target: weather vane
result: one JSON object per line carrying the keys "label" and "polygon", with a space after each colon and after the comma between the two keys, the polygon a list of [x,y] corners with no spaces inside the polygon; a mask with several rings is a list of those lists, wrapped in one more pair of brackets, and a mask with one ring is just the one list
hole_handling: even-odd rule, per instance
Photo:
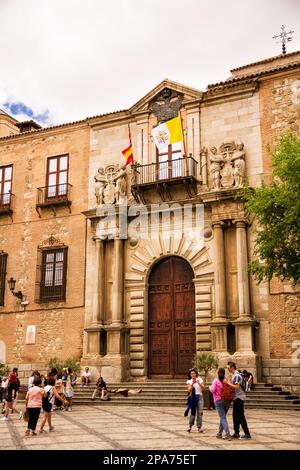
{"label": "weather vane", "polygon": [[293,38],[290,36],[288,35],[291,35],[295,32],[293,31],[286,32],[284,24],[281,28],[281,33],[278,35],[273,36],[273,40],[274,39],[280,38],[281,39],[278,43],[282,42],[282,54],[286,54],[286,43],[290,41],[292,41]]}

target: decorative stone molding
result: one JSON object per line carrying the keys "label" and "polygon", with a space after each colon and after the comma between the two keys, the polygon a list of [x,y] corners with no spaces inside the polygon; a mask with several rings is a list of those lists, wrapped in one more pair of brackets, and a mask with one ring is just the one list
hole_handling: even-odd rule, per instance
{"label": "decorative stone molding", "polygon": [[41,242],[38,248],[43,248],[55,246],[55,247],[60,246],[65,246],[65,245],[60,239],[56,238],[52,235],[49,238]]}
{"label": "decorative stone molding", "polygon": [[166,239],[161,237],[157,240],[141,240],[136,250],[130,254],[130,261],[125,274],[125,282],[129,303],[128,319],[130,323],[130,361],[131,377],[143,377],[147,375],[148,358],[147,341],[148,309],[147,305],[148,277],[155,263],[166,256],[180,256],[189,262],[194,272],[196,329],[196,343],[197,351],[211,349],[210,330],[209,323],[212,318],[212,294],[213,277],[212,262],[208,253],[208,249],[202,242],[190,240],[184,236],[177,239]]}
{"label": "decorative stone molding", "polygon": [[183,94],[177,92],[166,87],[163,91],[152,100],[149,105],[149,108],[153,114],[157,117],[158,124],[165,122],[173,118],[177,117],[179,111],[182,105],[183,99],[184,98]]}
{"label": "decorative stone molding", "polygon": [[213,189],[215,190],[234,188],[241,188],[242,186],[245,173],[245,158],[244,143],[225,142],[219,147],[219,152],[216,147],[211,147],[210,151],[212,155],[210,157],[210,166],[209,170],[212,180]]}

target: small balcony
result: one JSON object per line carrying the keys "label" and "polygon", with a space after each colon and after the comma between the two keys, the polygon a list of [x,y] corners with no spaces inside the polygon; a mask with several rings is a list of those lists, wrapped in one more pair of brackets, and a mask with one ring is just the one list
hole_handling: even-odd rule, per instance
{"label": "small balcony", "polygon": [[71,213],[71,191],[72,185],[68,183],[58,184],[58,185],[42,187],[37,189],[37,195],[36,210],[41,217],[40,210],[44,208],[51,208],[55,216],[57,212],[57,208],[61,206],[65,206],[69,208],[69,212]]}
{"label": "small balcony", "polygon": [[131,189],[133,195],[136,201],[146,204],[144,194],[146,190],[156,189],[159,193],[163,201],[172,200],[171,188],[177,186],[181,186],[185,188],[187,195],[191,198],[197,194],[197,162],[191,155],[188,157],[183,156],[183,157],[169,161],[163,161],[145,165],[141,165],[137,164],[132,166],[134,174]]}
{"label": "small balcony", "polygon": [[14,194],[10,193],[6,193],[0,194],[0,215],[5,214],[9,215],[11,218],[11,216],[13,212],[12,206],[13,204]]}

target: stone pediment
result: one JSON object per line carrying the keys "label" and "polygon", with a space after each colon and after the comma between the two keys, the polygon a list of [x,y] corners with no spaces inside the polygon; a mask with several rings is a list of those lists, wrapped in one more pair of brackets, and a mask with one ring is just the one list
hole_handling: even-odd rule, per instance
{"label": "stone pediment", "polygon": [[146,112],[154,112],[156,100],[160,103],[166,100],[170,100],[171,104],[173,107],[175,113],[175,109],[176,105],[175,102],[177,98],[180,100],[180,105],[188,102],[192,102],[196,100],[200,100],[203,94],[203,92],[193,88],[188,87],[178,83],[165,79],[129,109],[129,113],[136,114]]}

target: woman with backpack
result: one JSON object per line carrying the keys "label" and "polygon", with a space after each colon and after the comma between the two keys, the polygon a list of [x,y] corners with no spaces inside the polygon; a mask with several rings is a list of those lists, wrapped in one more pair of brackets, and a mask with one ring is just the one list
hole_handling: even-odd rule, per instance
{"label": "woman with backpack", "polygon": [[45,395],[42,399],[42,407],[44,412],[39,433],[45,433],[44,427],[47,421],[49,427],[49,431],[53,431],[55,426],[52,426],[51,417],[51,412],[53,404],[55,399],[59,400],[60,402],[67,403],[64,399],[60,397],[55,387],[55,376],[47,376],[47,384],[44,388]]}
{"label": "woman with backpack", "polygon": [[227,420],[226,416],[233,398],[232,388],[224,382],[225,378],[225,368],[218,368],[218,377],[213,380],[210,390],[213,395],[213,397],[216,409],[220,418],[219,430],[216,437],[221,439],[223,431],[226,433],[223,439],[227,440],[231,440],[231,437]]}

